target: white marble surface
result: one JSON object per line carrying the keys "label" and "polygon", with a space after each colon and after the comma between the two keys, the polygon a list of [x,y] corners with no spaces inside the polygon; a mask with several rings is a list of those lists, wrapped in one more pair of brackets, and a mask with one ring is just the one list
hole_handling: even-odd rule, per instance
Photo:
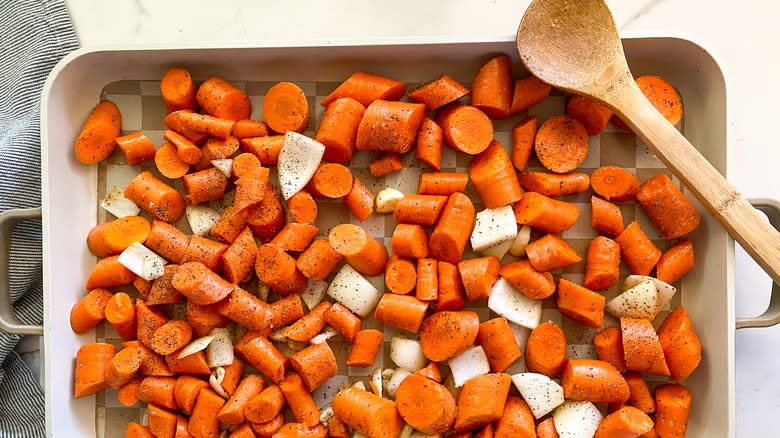
{"label": "white marble surface", "polygon": [[[195,42],[202,41],[248,41],[310,39],[354,39],[395,36],[475,36],[514,33],[529,0],[450,0],[446,2],[435,0],[396,0],[392,1],[348,0],[309,1],[303,0],[185,1],[135,0],[66,0],[82,46],[93,46],[106,44]],[[769,0],[608,0],[620,30],[673,32],[686,34],[710,50],[725,70],[728,90],[729,121],[731,133],[728,173],[730,181],[746,196],[780,198],[780,178],[772,177],[774,164],[780,163],[780,148],[775,137],[779,112],[780,91],[772,85],[780,75],[780,27],[777,23],[780,3]],[[766,436],[780,405],[780,376],[774,364],[780,363],[780,328],[742,330],[736,335],[737,436]],[[739,317],[761,313],[768,303],[770,281],[750,259],[738,248],[736,277],[737,285],[736,313]]]}

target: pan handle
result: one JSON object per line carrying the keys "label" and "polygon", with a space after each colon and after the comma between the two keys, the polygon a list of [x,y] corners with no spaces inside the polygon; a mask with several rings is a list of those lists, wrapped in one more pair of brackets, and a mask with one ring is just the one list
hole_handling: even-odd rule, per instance
{"label": "pan handle", "polygon": [[13,209],[0,213],[0,329],[12,334],[25,335],[43,335],[43,327],[40,325],[27,325],[19,321],[13,311],[13,304],[11,298],[9,284],[9,264],[11,233],[14,225],[21,220],[41,217],[41,207],[36,208],[20,209]]}
{"label": "pan handle", "polygon": [[[780,323],[780,285],[773,282],[770,298],[770,303],[764,313],[758,316],[741,318],[736,318],[736,329],[755,327],[768,327]],[[769,219],[770,224],[780,230],[780,204],[777,200],[764,198],[750,199],[749,202],[756,208],[766,214]]]}

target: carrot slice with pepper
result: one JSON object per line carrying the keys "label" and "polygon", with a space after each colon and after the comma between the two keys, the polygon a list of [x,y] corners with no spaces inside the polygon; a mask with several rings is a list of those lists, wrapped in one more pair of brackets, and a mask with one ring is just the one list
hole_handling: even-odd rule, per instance
{"label": "carrot slice with pepper", "polygon": [[492,372],[503,372],[510,366],[520,358],[523,354],[506,319],[502,317],[498,317],[487,321],[480,324],[476,342],[483,347],[489,362]]}
{"label": "carrot slice with pepper", "polygon": [[189,374],[197,374],[206,375],[211,373],[211,369],[209,368],[205,352],[202,350],[179,359],[178,357],[184,349],[181,348],[165,356],[165,361],[172,373],[176,374],[180,374],[184,373]]}
{"label": "carrot slice with pepper", "polygon": [[422,301],[434,301],[438,296],[437,261],[435,259],[429,258],[424,258],[417,261],[417,270],[416,297]]}
{"label": "carrot slice with pepper", "polygon": [[172,280],[172,285],[191,301],[196,304],[204,305],[214,303],[223,299],[233,290],[235,286],[221,278],[202,263],[198,262],[190,262],[180,265]]}
{"label": "carrot slice with pepper", "polygon": [[219,411],[217,415],[218,420],[224,424],[235,425],[243,423],[245,419],[244,411],[250,401],[264,390],[266,386],[266,382],[262,377],[255,375],[249,375],[242,379],[235,391]]}
{"label": "carrot slice with pepper", "polygon": [[498,373],[483,375],[467,380],[464,384],[458,396],[456,418],[454,426],[455,432],[473,430],[499,419],[503,413],[511,383],[511,378],[508,374]]}
{"label": "carrot slice with pepper", "polygon": [[316,134],[315,139],[325,146],[323,160],[341,163],[349,163],[355,147],[358,127],[366,108],[359,102],[352,98],[346,97],[335,100],[328,105]]}
{"label": "carrot slice with pepper", "polygon": [[401,159],[400,154],[396,152],[388,152],[373,160],[369,164],[369,169],[370,173],[373,178],[379,178],[385,175],[399,170],[403,168],[403,165]]}
{"label": "carrot slice with pepper", "polygon": [[169,264],[164,267],[164,274],[152,282],[152,286],[146,298],[146,304],[153,305],[179,303],[183,301],[184,299],[183,295],[177,290],[173,286],[171,282],[174,275],[179,266],[177,265]]}
{"label": "carrot slice with pepper", "polygon": [[619,277],[620,247],[615,241],[603,236],[599,236],[590,242],[586,260],[584,286],[589,289],[594,290],[601,290],[606,289],[617,283]]}
{"label": "carrot slice with pepper", "polygon": [[150,346],[154,352],[164,356],[182,348],[188,344],[192,338],[192,330],[186,321],[175,320],[167,322],[155,330],[152,336]]}
{"label": "carrot slice with pepper", "polygon": [[[172,130],[166,130],[163,136],[164,140],[170,142],[176,149],[176,153],[184,164],[197,164],[201,159],[202,153],[198,147],[191,141],[182,135]],[[189,112],[185,112],[178,117],[183,121],[184,116],[194,114]]]}
{"label": "carrot slice with pepper", "polygon": [[616,236],[622,233],[624,229],[622,214],[618,206],[592,195],[591,200],[591,227],[596,230],[605,232]]}
{"label": "carrot slice with pepper", "polygon": [[246,420],[252,423],[265,423],[272,420],[280,413],[286,402],[283,394],[279,386],[274,384],[262,390],[259,394],[252,398],[246,406],[244,412]]}
{"label": "carrot slice with pepper", "polygon": [[164,119],[164,124],[171,130],[180,134],[197,146],[201,146],[211,137],[207,134],[202,132],[197,132],[185,126],[181,119],[181,115],[194,111],[188,110],[180,110],[169,113]]}
{"label": "carrot slice with pepper", "polygon": [[142,376],[137,376],[129,382],[123,385],[119,390],[117,396],[118,400],[125,406],[129,407],[134,405],[138,402],[137,393],[138,388],[143,378]]}
{"label": "carrot slice with pepper", "polygon": [[188,430],[191,435],[195,437],[216,437],[219,433],[219,421],[217,414],[225,404],[225,400],[210,389],[202,389],[197,398],[189,420]]}
{"label": "carrot slice with pepper", "polygon": [[472,155],[480,154],[488,147],[493,138],[493,128],[492,123],[486,114],[476,107],[459,104],[452,104],[441,111],[436,121],[442,129],[444,142],[454,149]]}
{"label": "carrot slice with pepper", "polygon": [[493,286],[498,279],[500,267],[500,262],[497,257],[493,256],[484,257],[465,260],[458,263],[458,267],[464,287],[467,299],[472,301],[489,297],[492,290]]}
{"label": "carrot slice with pepper", "polygon": [[284,371],[286,360],[285,356],[266,338],[252,331],[246,333],[234,346],[235,352],[238,357],[248,364],[253,366],[274,383],[280,382],[284,375]]}
{"label": "carrot slice with pepper", "polygon": [[251,112],[251,102],[246,94],[219,76],[215,76],[210,78],[200,85],[196,95],[196,99],[200,107],[208,113],[214,116],[231,120],[236,120],[249,119]]}
{"label": "carrot slice with pepper", "polygon": [[588,327],[601,328],[603,324],[605,300],[604,296],[571,282],[571,281],[561,278],[558,285],[558,298],[557,302],[560,313],[579,323]]}
{"label": "carrot slice with pepper", "polygon": [[302,378],[297,373],[289,373],[279,382],[279,386],[284,395],[296,421],[305,424],[311,428],[319,423],[320,411],[304,385]]}
{"label": "carrot slice with pepper", "polygon": [[272,239],[270,243],[278,246],[283,249],[288,251],[299,252],[304,251],[309,245],[318,232],[318,228],[314,226],[292,222],[285,225],[285,227]]}
{"label": "carrot slice with pepper", "polygon": [[577,120],[569,116],[561,115],[551,117],[544,122],[537,132],[535,139],[535,149],[538,159],[545,168],[557,173],[564,173],[573,171],[584,161],[588,152],[588,136],[585,127]]}
{"label": "carrot slice with pepper", "polygon": [[548,297],[554,293],[555,289],[555,282],[552,275],[548,272],[540,272],[535,269],[528,260],[519,260],[521,261],[507,263],[501,267],[499,274],[506,279],[517,289],[525,295],[533,299],[543,299]]}
{"label": "carrot slice with pepper", "polygon": [[471,91],[472,95],[471,100],[471,105],[478,108],[493,118],[503,118],[508,117],[512,99],[512,89],[511,64],[509,56],[505,55],[501,55],[491,59],[481,67],[478,73],[473,80]]}
{"label": "carrot slice with pepper", "polygon": [[91,272],[88,278],[85,286],[86,290],[92,290],[100,288],[104,288],[129,284],[135,278],[135,274],[129,270],[118,261],[118,255],[116,256],[111,256],[100,259]]}
{"label": "carrot slice with pepper", "polygon": [[595,193],[603,197],[608,201],[615,201],[620,202],[629,200],[635,197],[639,189],[639,182],[636,176],[624,169],[616,166],[603,166],[595,170],[591,176],[591,185]]}
{"label": "carrot slice with pepper", "polygon": [[587,174],[577,173],[560,174],[543,172],[523,172],[518,176],[518,180],[522,188],[527,191],[534,192],[550,197],[560,196],[581,193],[587,190],[590,184],[590,179]]}
{"label": "carrot slice with pepper", "polygon": [[280,327],[295,321],[303,317],[304,313],[303,307],[300,295],[294,294],[279,299],[270,304],[272,313],[271,326],[274,327]]}
{"label": "carrot slice with pepper", "polygon": [[217,303],[217,310],[223,315],[243,326],[250,330],[262,333],[270,332],[273,313],[269,305],[256,296],[249,293],[240,287],[236,286],[230,294],[221,301]]}
{"label": "carrot slice with pepper", "polygon": [[638,409],[630,406],[625,406],[602,419],[593,438],[635,438],[649,431],[653,428],[653,422],[645,413]]}
{"label": "carrot slice with pepper", "polygon": [[448,75],[442,75],[408,92],[409,98],[417,102],[425,104],[427,109],[431,111],[435,110],[468,94],[469,90]]}
{"label": "carrot slice with pepper", "polygon": [[307,190],[315,197],[332,199],[342,197],[347,195],[353,186],[353,178],[349,169],[341,164],[322,162],[319,166],[312,177],[307,186]]}
{"label": "carrot slice with pepper", "polygon": [[92,290],[72,307],[70,314],[70,324],[73,331],[78,334],[83,334],[103,321],[105,314],[105,309],[107,304],[113,296],[109,290],[102,288],[97,288]]}
{"label": "carrot slice with pepper", "polygon": [[137,394],[140,401],[171,409],[179,409],[174,395],[176,378],[169,376],[147,376],[141,383]]}
{"label": "carrot slice with pepper", "polygon": [[442,378],[441,377],[441,373],[440,368],[437,362],[431,361],[423,368],[415,372],[415,373],[426,377],[437,382],[441,382]]}
{"label": "carrot slice with pepper", "polygon": [[642,374],[636,371],[629,371],[624,374],[624,378],[629,386],[630,394],[628,404],[638,409],[647,414],[655,413],[655,401]]}
{"label": "carrot slice with pepper", "polygon": [[439,171],[441,167],[441,153],[443,138],[443,133],[441,127],[432,120],[426,117],[421,123],[417,139],[416,152],[416,157],[424,164],[434,170]]}
{"label": "carrot slice with pepper", "polygon": [[309,391],[313,391],[338,373],[336,358],[333,352],[326,341],[322,343],[310,345],[292,355],[289,359],[290,365],[301,378]]}
{"label": "carrot slice with pepper", "polygon": [[127,164],[132,165],[138,164],[144,161],[155,157],[155,147],[152,141],[142,132],[140,131],[134,133],[119,137],[115,140],[125,157]]}
{"label": "carrot slice with pepper", "polygon": [[665,319],[658,332],[660,343],[663,350],[665,359],[672,377],[676,381],[681,381],[688,377],[697,367],[701,361],[701,343],[695,331],[685,308],[680,306],[674,309]]}
{"label": "carrot slice with pepper", "polygon": [[529,261],[536,270],[542,272],[550,271],[576,263],[583,260],[566,241],[554,234],[548,234],[530,243],[526,247],[526,252]]}
{"label": "carrot slice with pepper", "polygon": [[438,172],[434,173],[421,173],[418,191],[420,195],[437,195],[448,196],[453,193],[458,192],[464,192],[468,182],[468,174],[464,173],[455,173]]}
{"label": "carrot slice with pepper", "polygon": [[514,83],[512,100],[510,108],[510,114],[514,114],[525,110],[543,101],[550,93],[552,87],[534,76],[530,75],[528,77],[516,80]]}
{"label": "carrot slice with pepper", "polygon": [[655,431],[659,437],[681,438],[685,437],[692,398],[691,391],[681,385],[675,384],[665,384],[656,388],[655,395],[657,410],[655,417]]}
{"label": "carrot slice with pepper", "polygon": [[428,236],[423,226],[414,224],[399,223],[394,230],[391,243],[391,247],[393,254],[399,257],[416,258],[423,258],[427,257],[429,253],[428,240]]}
{"label": "carrot slice with pepper", "polygon": [[136,348],[128,348],[120,351],[115,355],[110,363],[105,370],[105,380],[107,385],[112,388],[118,389],[133,379],[140,368],[143,356],[141,351]]}
{"label": "carrot slice with pepper", "polygon": [[377,320],[387,325],[408,331],[416,334],[420,329],[429,303],[420,300],[413,296],[388,293],[384,293],[376,307],[374,315]]}
{"label": "carrot slice with pepper", "polygon": [[236,122],[231,119],[218,117],[191,112],[183,112],[179,114],[179,119],[182,125],[192,131],[205,133],[220,138],[226,138],[230,136],[234,127]]}
{"label": "carrot slice with pepper", "polygon": [[512,162],[515,168],[520,171],[524,171],[533,150],[538,127],[538,120],[537,116],[531,116],[514,126],[512,132]]}
{"label": "carrot slice with pepper", "polygon": [[503,145],[494,139],[485,150],[472,159],[469,169],[469,175],[476,189],[486,208],[497,208],[519,201],[523,194],[518,181],[516,172],[508,155]]}
{"label": "carrot slice with pepper", "polygon": [[147,247],[160,255],[169,261],[176,264],[184,263],[187,256],[187,251],[189,244],[189,238],[181,231],[169,224],[163,221],[155,219],[152,223],[150,231],[147,238],[144,243]]}
{"label": "carrot slice with pepper", "polygon": [[258,278],[275,291],[282,295],[287,295],[301,293],[306,288],[307,282],[306,278],[296,266],[296,260],[285,252],[282,248],[272,244],[265,244],[259,248],[256,259],[255,268]]}
{"label": "carrot slice with pepper", "polygon": [[373,438],[393,438],[399,435],[404,426],[404,421],[397,409],[395,402],[383,398],[361,389],[353,387],[349,387],[339,392],[334,398],[331,405],[336,416],[347,425]]}
{"label": "carrot slice with pepper", "polygon": [[[386,265],[384,278],[385,284],[390,292],[398,294],[407,294],[416,288],[417,280],[417,268],[413,262],[406,258],[393,255],[389,259]],[[427,247],[427,239],[426,244]]]}
{"label": "carrot slice with pepper", "polygon": [[207,335],[215,328],[220,328],[225,327],[231,322],[228,318],[219,313],[216,304],[204,305],[199,305],[188,300],[186,308],[186,318],[196,336],[201,337]]}
{"label": "carrot slice with pepper", "polygon": [[509,396],[506,401],[504,409],[501,416],[495,424],[495,429],[494,438],[536,438],[534,416],[528,405],[522,398],[514,396]]}
{"label": "carrot slice with pepper", "polygon": [[624,356],[621,328],[617,326],[611,326],[599,331],[593,338],[593,342],[598,358],[611,364],[621,372],[625,372],[627,368]]}
{"label": "carrot slice with pepper", "polygon": [[288,131],[303,132],[307,125],[309,120],[309,106],[304,92],[295,84],[288,82],[278,82],[270,88],[264,96],[263,105],[263,114],[266,124],[274,131],[280,133],[284,133]]}
{"label": "carrot slice with pepper", "polygon": [[255,137],[240,139],[239,143],[242,151],[253,155],[257,157],[261,164],[269,166],[278,164],[278,159],[284,140],[284,135],[268,135],[270,136]]}
{"label": "carrot slice with pepper", "polygon": [[689,200],[682,193],[666,174],[659,174],[641,185],[636,196],[637,200],[664,237],[670,239],[680,237],[691,232],[698,227],[701,219],[699,214]]}
{"label": "carrot slice with pepper", "polygon": [[221,262],[224,278],[234,284],[242,282],[251,275],[255,262],[258,248],[250,229],[247,227],[241,233],[221,255]]}
{"label": "carrot slice with pepper", "polygon": [[316,220],[318,213],[317,205],[312,196],[305,190],[301,190],[295,194],[286,201],[289,211],[293,219],[297,222],[305,224],[311,224]]}
{"label": "carrot slice with pepper", "polygon": [[684,238],[677,243],[664,253],[659,260],[656,266],[657,274],[657,278],[662,281],[670,284],[678,280],[694,268],[694,254],[692,244],[688,238]]}
{"label": "carrot slice with pepper", "polygon": [[433,258],[453,264],[458,264],[471,234],[475,216],[474,206],[468,196],[457,192],[449,196],[440,218],[431,235],[429,243],[430,253]]}
{"label": "carrot slice with pepper", "polygon": [[[246,210],[246,223],[255,235],[262,241],[266,242],[272,239],[284,226],[286,222],[284,208],[281,198],[275,188],[270,184],[264,184],[265,193],[262,201]],[[243,230],[244,224],[239,223],[240,227],[237,229],[236,236]],[[240,222],[240,216],[238,218]]]}
{"label": "carrot slice with pepper", "polygon": [[360,330],[362,324],[360,318],[355,315],[346,307],[339,303],[333,303],[324,314],[325,322],[329,325],[337,330],[344,338],[350,342],[354,342],[356,335]]}
{"label": "carrot slice with pepper", "polygon": [[105,319],[110,323],[120,336],[126,339],[134,339],[136,335],[136,314],[135,307],[129,296],[122,292],[118,292],[109,298],[105,306]]}
{"label": "carrot slice with pepper", "polygon": [[457,266],[443,261],[437,261],[437,276],[439,283],[438,288],[439,292],[436,303],[435,311],[456,310],[462,309],[465,303],[465,295],[459,270]]}
{"label": "carrot slice with pepper", "polygon": [[665,375],[670,375],[670,371],[666,363],[663,349],[658,335],[650,322],[644,319],[626,318],[620,318],[620,323],[622,335],[624,355],[628,370],[632,370]]}
{"label": "carrot slice with pepper", "polygon": [[384,338],[384,334],[378,330],[370,329],[366,329],[358,332],[355,336],[353,344],[348,358],[346,362],[348,366],[361,367],[369,367],[374,363]]}
{"label": "carrot slice with pepper", "polygon": [[362,222],[366,219],[373,213],[374,205],[374,194],[360,182],[359,178],[355,177],[351,189],[344,198],[344,203],[358,220]]}
{"label": "carrot slice with pepper", "polygon": [[211,270],[216,272],[221,270],[222,255],[227,251],[229,245],[199,236],[192,236],[188,246],[185,262],[198,262],[202,263]]}
{"label": "carrot slice with pepper", "polygon": [[112,360],[116,353],[116,349],[112,344],[98,343],[94,343],[81,346],[77,352],[76,357],[74,384],[74,398],[81,398],[95,393],[107,387],[108,385],[105,378],[105,369],[110,365]]}
{"label": "carrot slice with pepper", "polygon": [[434,435],[442,433],[450,428],[455,420],[456,408],[456,402],[454,397],[446,387],[422,375],[412,374],[403,380],[396,390],[396,405],[399,413],[406,423],[423,433],[429,435]]}
{"label": "carrot slice with pepper", "polygon": [[423,321],[420,331],[420,346],[425,357],[436,362],[442,362],[456,355],[470,347],[476,338],[480,329],[479,318],[476,313],[469,311],[445,311],[434,313]]}
{"label": "carrot slice with pepper", "polygon": [[561,384],[566,398],[577,400],[588,401],[595,403],[602,402],[610,403],[627,401],[630,394],[629,388],[622,375],[608,362],[590,359],[568,359],[561,370]]}
{"label": "carrot slice with pepper", "polygon": [[578,95],[573,95],[569,100],[566,109],[566,113],[570,116],[580,121],[585,127],[589,136],[594,136],[599,134],[604,130],[613,114],[611,110],[605,106],[589,98]]}
{"label": "carrot slice with pepper", "polygon": [[402,153],[408,152],[414,144],[422,121],[425,116],[425,106],[421,104],[383,100],[379,99],[372,102],[367,108],[362,118],[358,128],[356,143],[356,148],[360,150],[375,150]]}
{"label": "carrot slice with pepper", "polygon": [[621,256],[633,274],[642,275],[648,275],[662,255],[661,251],[656,247],[644,232],[636,221],[630,224],[624,230],[615,240],[620,247]]}
{"label": "carrot slice with pepper", "polygon": [[406,91],[406,84],[392,79],[377,75],[361,72],[356,72],[348,78],[341,84],[321,102],[321,106],[328,106],[334,101],[341,98],[349,97],[355,99],[363,105],[367,106],[377,99],[392,100],[396,100],[402,97]]}
{"label": "carrot slice with pepper", "polygon": [[533,329],[528,339],[526,347],[525,363],[529,371],[543,374],[551,378],[555,376],[559,373],[565,362],[567,349],[565,335],[558,325],[551,321],[539,325]]}
{"label": "carrot slice with pepper", "polygon": [[521,198],[513,206],[513,211],[518,224],[529,225],[535,228],[540,229],[549,233],[559,233],[573,226],[579,216],[579,208],[574,204],[553,199],[539,193],[530,191],[523,194]]}
{"label": "carrot slice with pepper", "polygon": [[384,271],[385,265],[388,259],[387,249],[362,228],[356,225],[348,224],[341,224],[331,229],[329,236],[329,242],[333,249],[344,257],[349,264],[359,272],[365,275],[372,276],[378,275]]}
{"label": "carrot slice with pepper", "polygon": [[[645,96],[656,109],[673,125],[677,125],[682,118],[683,108],[681,97],[675,88],[667,81],[657,76],[651,75],[646,75],[635,78],[635,82]],[[613,115],[612,122],[617,126],[623,129],[629,130],[630,129],[626,123],[616,115]]]}
{"label": "carrot slice with pepper", "polygon": [[259,437],[270,437],[277,431],[285,424],[285,417],[283,413],[279,413],[276,417],[274,417],[271,421],[263,423],[250,423],[250,426],[255,434]]}
{"label": "carrot slice with pepper", "polygon": [[308,342],[316,335],[323,330],[326,324],[325,314],[332,304],[326,301],[323,301],[315,307],[307,314],[298,320],[293,324],[287,327],[282,330],[282,335],[295,341],[302,342]]}
{"label": "carrot slice with pepper", "polygon": [[249,119],[243,119],[237,121],[233,127],[232,135],[237,139],[241,139],[248,138],[268,136],[269,134],[269,128],[266,122]]}
{"label": "carrot slice with pepper", "polygon": [[139,424],[132,421],[130,421],[127,425],[125,429],[125,438],[155,438],[155,435],[152,434],[148,427]]}
{"label": "carrot slice with pepper", "polygon": [[155,177],[149,171],[144,171],[135,177],[126,188],[124,192],[124,196],[156,218],[166,222],[175,222],[184,212],[185,201],[181,194],[171,187]]}
{"label": "carrot slice with pepper", "polygon": [[108,101],[104,101],[96,105],[85,122],[75,144],[75,153],[77,158],[84,164],[93,164],[103,160],[109,156],[114,150],[117,144],[115,140],[120,134],[122,119],[119,109],[113,102]]}
{"label": "carrot slice with pepper", "polygon": [[560,438],[555,427],[554,421],[552,417],[548,417],[548,418],[541,422],[537,425],[536,434],[537,434],[536,438]]}
{"label": "carrot slice with pepper", "polygon": [[313,241],[309,247],[301,254],[296,262],[296,266],[305,277],[321,281],[325,280],[340,261],[343,260],[343,256],[332,247],[327,239],[318,239]]}

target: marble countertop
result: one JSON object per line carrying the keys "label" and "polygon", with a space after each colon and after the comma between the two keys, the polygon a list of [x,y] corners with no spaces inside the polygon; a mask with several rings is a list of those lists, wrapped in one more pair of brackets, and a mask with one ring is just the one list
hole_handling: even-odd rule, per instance
{"label": "marble countertop", "polygon": [[[397,0],[386,2],[358,0],[298,1],[249,0],[220,2],[198,0],[178,1],[135,0],[66,0],[82,47],[106,44],[283,40],[306,39],[351,39],[399,36],[456,36],[471,37],[514,34],[529,0],[450,0],[445,3],[433,0]],[[780,52],[775,44],[780,40],[780,28],[777,24],[780,4],[772,0],[744,0],[737,5],[733,0],[607,0],[621,31],[671,32],[686,35],[708,49],[720,63],[726,75],[730,134],[728,170],[729,179],[746,197],[767,197],[780,199],[780,178],[772,177],[772,163],[780,163],[780,149],[774,136],[779,114],[776,103],[780,100],[780,89],[766,85],[780,77]],[[780,327],[765,329],[747,329],[736,333],[737,436],[766,436],[767,427],[775,423],[774,413],[780,408],[780,374],[776,373],[775,364],[780,362]],[[769,301],[770,279],[738,247],[736,262],[737,316],[757,315],[765,309]],[[38,340],[30,339],[19,347],[35,362]]]}

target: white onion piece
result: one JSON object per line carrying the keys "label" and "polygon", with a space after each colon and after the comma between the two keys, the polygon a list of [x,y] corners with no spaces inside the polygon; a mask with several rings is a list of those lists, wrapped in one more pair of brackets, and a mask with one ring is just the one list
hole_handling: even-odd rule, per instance
{"label": "white onion piece", "polygon": [[214,209],[206,205],[200,204],[196,205],[189,205],[185,207],[185,214],[193,234],[201,237],[207,235],[213,228],[220,218],[220,214]]}
{"label": "white onion piece", "polygon": [[485,352],[482,346],[475,346],[457,355],[449,360],[449,365],[454,381],[455,387],[461,387],[464,383],[472,378],[486,374],[490,372],[490,366]]}
{"label": "white onion piece", "polygon": [[281,191],[285,201],[302,189],[310,180],[319,166],[326,147],[320,142],[296,132],[288,131],[285,135],[279,154],[277,167]]}
{"label": "white onion piece", "polygon": [[387,386],[387,393],[391,398],[395,398],[397,390],[402,381],[408,376],[412,374],[411,372],[402,368],[398,368],[393,374],[389,380]]}
{"label": "white onion piece", "polygon": [[160,277],[164,274],[164,266],[168,263],[165,259],[138,242],[134,242],[121,253],[118,258],[119,263],[140,277],[148,281],[154,280]]}
{"label": "white onion piece", "polygon": [[124,197],[124,191],[118,187],[114,186],[106,195],[101,202],[101,207],[105,210],[118,218],[130,216],[137,216],[141,209],[132,201]]}
{"label": "white onion piece", "polygon": [[215,328],[210,333],[213,339],[206,349],[207,363],[210,368],[226,366],[231,365],[234,360],[234,352],[229,331],[224,328]]}
{"label": "white onion piece", "polygon": [[210,335],[208,335],[196,339],[192,341],[187,345],[183,348],[177,357],[177,359],[182,359],[188,356],[203,350],[210,344],[214,337]]}
{"label": "white onion piece", "polygon": [[328,289],[328,282],[309,279],[306,289],[301,293],[300,298],[310,311],[315,308],[323,299]]}
{"label": "white onion piece", "polygon": [[233,160],[229,158],[225,159],[219,159],[210,161],[213,166],[222,172],[225,176],[229,178],[232,172],[232,164]]}
{"label": "white onion piece", "polygon": [[425,367],[427,363],[427,359],[423,353],[419,341],[407,338],[403,333],[397,333],[391,340],[390,358],[396,365],[409,371],[414,372]]}

